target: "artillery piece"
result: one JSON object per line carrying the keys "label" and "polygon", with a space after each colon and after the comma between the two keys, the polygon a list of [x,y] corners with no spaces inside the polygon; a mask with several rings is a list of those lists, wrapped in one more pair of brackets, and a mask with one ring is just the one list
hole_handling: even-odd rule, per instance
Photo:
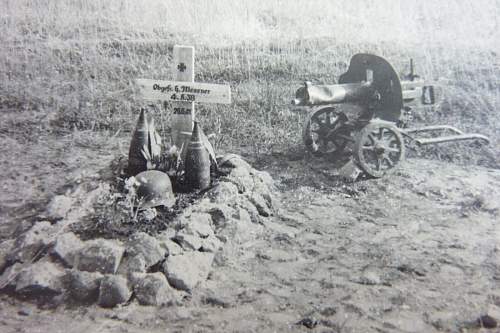
{"label": "artillery piece", "polygon": [[[405,137],[419,145],[424,145],[463,140],[481,140],[489,144],[489,138],[480,134],[465,134],[454,127],[445,125],[429,126],[418,128],[406,128],[411,118],[411,109],[416,106],[432,105],[436,103],[435,86],[427,84],[414,73],[412,60],[410,72],[402,82],[391,65],[381,57],[369,54],[356,54],[351,59],[347,72],[340,76],[338,85],[315,85],[305,81],[305,86],[298,89],[292,104],[296,106],[305,106],[309,113],[303,128],[303,140],[307,149],[314,153],[322,153],[341,154],[350,143],[353,148],[352,153],[356,164],[367,174],[373,177],[381,177],[393,170],[405,157]],[[429,138],[423,135],[431,133],[439,133],[442,135]],[[444,132],[452,132],[444,137]]]}

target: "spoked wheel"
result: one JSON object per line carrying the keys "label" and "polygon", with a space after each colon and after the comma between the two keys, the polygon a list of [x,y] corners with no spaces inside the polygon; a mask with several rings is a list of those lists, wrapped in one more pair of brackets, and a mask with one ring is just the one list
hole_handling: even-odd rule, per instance
{"label": "spoked wheel", "polygon": [[393,124],[384,122],[375,122],[370,123],[361,129],[355,144],[354,155],[361,169],[369,175],[376,178],[381,177],[393,171],[397,164],[404,159],[405,151],[405,147],[402,135],[397,128]]}
{"label": "spoked wheel", "polygon": [[315,112],[308,118],[304,125],[303,134],[304,143],[308,150],[319,155],[331,153],[341,153],[344,149],[349,141],[351,130],[344,126],[344,124],[347,120],[346,116],[342,113],[340,113],[331,107],[326,107]]}

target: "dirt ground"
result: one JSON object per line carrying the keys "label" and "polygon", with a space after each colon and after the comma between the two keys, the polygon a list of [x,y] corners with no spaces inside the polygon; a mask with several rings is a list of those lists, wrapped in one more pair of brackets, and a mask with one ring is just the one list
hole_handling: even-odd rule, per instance
{"label": "dirt ground", "polygon": [[[180,305],[158,308],[139,306],[136,302],[114,309],[103,309],[98,307],[36,306],[4,295],[0,295],[0,332],[104,332],[247,331],[388,332],[481,331],[474,322],[486,312],[500,320],[500,227],[498,215],[500,208],[500,170],[472,166],[466,167],[423,159],[408,159],[394,175],[378,180],[362,180],[350,185],[341,182],[332,161],[282,154],[260,159],[256,165],[273,176],[281,196],[281,207],[274,217],[266,221],[265,235],[243,244],[228,244],[219,255],[208,281]],[[2,188],[0,199],[0,240],[10,238],[30,224],[53,194],[65,191],[69,185],[93,176],[106,166],[117,152],[119,139],[88,132],[68,133],[63,136],[37,132],[34,124],[31,134],[14,132],[14,127],[3,125],[0,133],[3,143],[0,149]]]}

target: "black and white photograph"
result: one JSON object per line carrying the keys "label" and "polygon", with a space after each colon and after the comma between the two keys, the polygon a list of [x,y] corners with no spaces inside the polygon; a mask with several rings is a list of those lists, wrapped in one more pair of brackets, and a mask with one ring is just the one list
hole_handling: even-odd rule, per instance
{"label": "black and white photograph", "polygon": [[262,332],[380,333],[417,332],[500,333],[500,0],[0,0],[0,333],[69,333]]}

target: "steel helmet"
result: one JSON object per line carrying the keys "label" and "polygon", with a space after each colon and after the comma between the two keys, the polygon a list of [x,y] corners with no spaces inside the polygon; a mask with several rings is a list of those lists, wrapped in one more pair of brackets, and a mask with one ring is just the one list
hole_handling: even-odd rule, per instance
{"label": "steel helmet", "polygon": [[149,208],[159,206],[172,207],[175,203],[175,197],[172,189],[172,185],[169,176],[163,172],[155,170],[147,170],[149,171],[144,171],[135,176],[136,181],[135,184],[137,198],[136,205],[142,208]]}

